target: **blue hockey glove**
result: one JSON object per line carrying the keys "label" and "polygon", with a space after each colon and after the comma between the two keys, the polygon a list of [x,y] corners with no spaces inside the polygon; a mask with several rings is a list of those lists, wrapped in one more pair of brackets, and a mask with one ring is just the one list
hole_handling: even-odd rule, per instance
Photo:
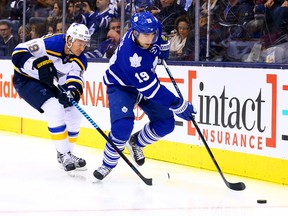
{"label": "blue hockey glove", "polygon": [[55,76],[58,80],[57,71],[52,60],[51,60],[46,56],[42,56],[44,57],[37,58],[37,59],[33,61],[33,67],[38,70],[39,80],[44,83],[51,87],[53,87],[53,80]]}
{"label": "blue hockey glove", "polygon": [[170,109],[171,110],[179,117],[183,119],[188,121],[191,120],[192,116],[197,113],[195,109],[192,104],[188,101],[181,99],[183,98],[178,98],[178,102],[174,105],[171,106]]}
{"label": "blue hockey glove", "polygon": [[[170,42],[166,36],[165,35],[161,35],[160,42],[160,52],[159,57],[160,61],[164,59],[165,60],[167,60],[169,58]],[[160,63],[162,62],[157,62]]]}
{"label": "blue hockey glove", "polygon": [[58,96],[58,100],[60,104],[64,105],[65,108],[71,106],[72,106],[74,105],[70,102],[73,100],[78,103],[80,99],[81,94],[80,93],[76,88],[69,88],[69,90],[65,92],[61,92]]}

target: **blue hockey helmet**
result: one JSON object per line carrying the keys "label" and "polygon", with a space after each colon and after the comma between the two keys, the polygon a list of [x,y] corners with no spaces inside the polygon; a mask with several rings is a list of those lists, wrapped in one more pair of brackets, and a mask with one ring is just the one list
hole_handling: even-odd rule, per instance
{"label": "blue hockey helmet", "polygon": [[131,28],[136,31],[136,38],[138,37],[140,33],[148,34],[151,33],[155,33],[154,40],[153,38],[153,43],[154,43],[158,40],[159,34],[159,24],[160,26],[158,19],[155,17],[149,12],[139,12],[141,13],[136,13],[132,16],[131,21]]}

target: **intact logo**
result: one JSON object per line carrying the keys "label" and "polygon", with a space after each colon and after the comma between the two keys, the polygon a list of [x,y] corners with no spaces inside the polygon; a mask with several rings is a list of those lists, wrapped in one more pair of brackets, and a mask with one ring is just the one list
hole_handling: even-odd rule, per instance
{"label": "intact logo", "polygon": [[[188,86],[188,99],[196,108],[198,112],[195,117],[205,139],[214,146],[229,146],[230,149],[238,149],[263,150],[264,147],[272,148],[276,148],[277,90],[277,76],[273,74],[267,74],[263,73],[263,82],[253,86],[252,92],[244,82],[238,86],[232,86],[236,84],[225,80],[221,86],[215,79],[208,80],[208,76],[204,76],[203,81],[197,72],[193,70],[188,70],[188,79],[181,79],[174,77],[176,82],[179,87]],[[187,134],[196,137],[199,141],[200,139],[192,122],[181,121],[184,123],[175,125],[187,127]],[[160,78],[161,82],[172,82],[164,78]],[[282,139],[288,139],[288,135],[283,135]],[[288,116],[288,109],[282,112]],[[248,93],[243,93],[246,87]],[[287,84],[284,89],[288,90]],[[215,89],[215,84],[218,85]]]}

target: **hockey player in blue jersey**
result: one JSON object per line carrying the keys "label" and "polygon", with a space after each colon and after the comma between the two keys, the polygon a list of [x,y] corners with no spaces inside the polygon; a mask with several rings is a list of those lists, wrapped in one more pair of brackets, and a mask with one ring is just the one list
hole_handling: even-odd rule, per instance
{"label": "hockey player in blue jersey", "polygon": [[[84,169],[86,164],[85,160],[72,154],[73,148],[79,133],[82,114],[70,103],[72,98],[78,102],[83,92],[84,84],[83,73],[87,67],[87,60],[83,53],[84,49],[90,43],[90,35],[88,29],[85,25],[73,23],[68,29],[66,34],[47,35],[41,38],[34,39],[16,46],[12,55],[12,61],[14,65],[14,75],[13,80],[14,86],[20,97],[26,101],[30,105],[41,113],[45,114],[48,124],[48,129],[55,144],[57,152],[57,160],[63,167],[65,171],[71,171],[77,168]],[[66,89],[66,92],[60,92],[53,84],[53,79],[58,79],[58,83]]]}
{"label": "hockey player in blue jersey", "polygon": [[[109,137],[120,150],[123,151],[128,140],[127,146],[130,153],[138,165],[143,165],[145,161],[143,150],[144,147],[155,142],[173,131],[175,126],[174,114],[185,120],[189,121],[192,115],[196,113],[191,103],[176,96],[160,83],[155,72],[158,60],[158,57],[163,58],[168,58],[169,47],[166,46],[167,40],[163,40],[161,36],[161,26],[159,21],[149,12],[141,12],[133,15],[131,19],[131,27],[125,35],[110,60],[110,65],[104,76],[104,81],[107,86],[107,91],[109,103],[111,127]],[[120,156],[107,141],[104,151],[102,164],[93,174],[97,179],[101,180],[106,177],[117,164]],[[133,109],[135,104],[141,107],[150,120],[142,129],[131,136],[134,125],[134,114]]]}

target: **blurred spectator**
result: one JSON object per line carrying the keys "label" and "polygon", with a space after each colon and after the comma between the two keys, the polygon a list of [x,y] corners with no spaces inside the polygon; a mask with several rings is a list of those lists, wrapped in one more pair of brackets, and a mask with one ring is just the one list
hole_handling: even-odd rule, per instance
{"label": "blurred spectator", "polygon": [[47,34],[52,34],[56,33],[56,25],[53,23],[48,23],[47,26]]}
{"label": "blurred spectator", "polygon": [[[282,5],[279,6],[274,9],[274,12],[270,12],[272,13],[272,19],[273,21],[271,27],[267,33],[267,34],[262,37],[261,40],[262,49],[264,50],[277,45],[288,42],[287,36],[288,32],[288,1],[283,1]],[[272,4],[270,1],[270,5],[271,3],[274,8],[276,3],[277,6],[279,2],[274,2],[274,0]]]}
{"label": "blurred spectator", "polygon": [[73,23],[74,19],[74,7],[75,1],[73,0],[68,0],[67,3],[66,19],[66,22],[71,23]]}
{"label": "blurred spectator", "polygon": [[18,38],[12,35],[12,26],[10,21],[8,20],[0,20],[0,35],[2,39],[0,42],[0,51],[1,55],[6,56],[11,56],[12,53],[15,47],[19,42]]}
{"label": "blurred spectator", "polygon": [[57,0],[55,1],[54,2],[53,9],[50,14],[48,18],[47,19],[48,23],[54,24],[55,25],[57,21],[58,20],[62,19],[63,8],[63,4],[61,0]]}
{"label": "blurred spectator", "polygon": [[85,18],[85,24],[89,30],[90,28],[93,24],[94,18],[96,14],[95,15],[94,9],[95,11],[95,6],[92,1],[93,0],[83,0],[83,15]]}
{"label": "blurred spectator", "polygon": [[[54,6],[56,1],[57,1],[59,0],[45,0],[46,2],[46,4],[49,10],[48,12],[49,16],[48,14],[49,17],[53,12]],[[61,1],[59,1],[59,5],[61,5],[61,8],[63,8],[63,2]]]}
{"label": "blurred spectator", "polygon": [[7,19],[9,16],[9,12],[10,11],[6,10],[9,0],[1,0],[0,3],[0,19]]}
{"label": "blurred spectator", "polygon": [[107,0],[96,0],[96,5],[97,9],[95,11],[95,15],[92,20],[93,24],[92,25],[89,29],[89,33],[91,34],[91,45],[90,50],[94,50],[98,45],[101,42],[105,40],[109,29],[109,24],[112,18],[116,16],[115,12],[109,7],[111,1]]}
{"label": "blurred spectator", "polygon": [[83,3],[82,5],[81,0],[68,0],[67,7],[66,23],[72,24],[73,23],[78,23],[85,24],[85,17],[82,15],[83,11]]}
{"label": "blurred spectator", "polygon": [[47,0],[37,0],[34,8],[34,15],[32,16],[37,17],[48,17],[49,15],[49,13],[51,9],[50,5],[45,1]]}
{"label": "blurred spectator", "polygon": [[256,4],[260,3],[264,4],[265,7],[271,9],[277,7],[278,7],[286,0],[256,0]]}
{"label": "blurred spectator", "polygon": [[288,33],[288,1],[284,1],[280,7],[276,8],[273,16],[274,24],[274,31],[279,31],[284,33]]}
{"label": "blurred spectator", "polygon": [[[7,4],[5,10],[8,15],[6,18],[7,18],[10,20],[18,20],[21,22],[22,22],[23,14],[23,0],[10,0]],[[34,12],[33,11],[34,6],[32,0],[26,0],[26,10],[25,12],[26,20],[29,20],[30,17],[32,17]]]}
{"label": "blurred spectator", "polygon": [[[115,13],[117,17],[120,17],[121,3],[122,5],[121,0],[110,0],[110,6],[109,4],[110,9],[114,12],[114,15]],[[126,8],[127,2],[129,0],[124,0],[124,4]]]}
{"label": "blurred spectator", "polygon": [[111,57],[119,44],[121,39],[120,37],[120,33],[121,25],[120,19],[116,18],[112,18],[109,25],[109,30],[107,34],[107,39],[99,44],[96,49],[92,52],[88,52],[84,55],[88,58],[111,58]]}
{"label": "blurred spectator", "polygon": [[227,24],[228,30],[232,39],[245,39],[249,38],[248,32],[245,31],[245,25],[254,18],[254,5],[253,1],[247,0],[228,0],[228,4],[224,12],[224,23]]}
{"label": "blurred spectator", "polygon": [[189,23],[193,24],[194,26],[195,22],[195,1],[193,1],[190,5],[187,10],[187,18],[189,19]]}
{"label": "blurred spectator", "polygon": [[47,34],[47,28],[46,23],[34,23],[32,24],[31,25],[31,39],[39,38]]}
{"label": "blurred spectator", "polygon": [[155,1],[153,6],[157,9],[155,10],[151,10],[152,14],[154,14],[157,19],[159,19],[162,25],[163,31],[163,33],[165,33],[169,35],[174,29],[174,25],[177,17],[181,16],[182,15],[186,15],[187,12],[185,10],[183,6],[178,5],[176,0],[156,0]]}
{"label": "blurred spectator", "polygon": [[2,37],[0,37],[0,57],[3,56],[5,56],[5,52],[6,50],[5,47],[7,46],[4,45],[4,41]]}
{"label": "blurred spectator", "polygon": [[[274,45],[281,41],[281,37],[285,31],[283,32],[284,29],[280,26],[282,26],[281,21],[283,17],[284,19],[284,27],[285,25],[285,14],[285,10],[279,8],[281,7],[283,3],[285,7],[285,0],[256,0],[255,3],[255,19],[256,21],[264,23],[263,31],[264,35],[261,39],[262,49],[264,49]],[[278,41],[278,38],[280,38],[280,41]]]}
{"label": "blurred spectator", "polygon": [[175,28],[176,32],[174,36],[171,37],[170,42],[170,52],[169,59],[180,60],[182,59],[182,50],[186,42],[188,36],[191,29],[188,18],[184,15],[177,18],[175,22]]}
{"label": "blurred spectator", "polygon": [[[63,25],[62,20],[58,20],[56,24],[55,34],[56,33],[63,33]],[[65,33],[70,25],[69,23],[65,23],[65,27],[64,31]]]}
{"label": "blurred spectator", "polygon": [[[201,14],[200,12],[199,23],[200,30],[199,45],[199,51],[200,51],[199,55],[199,59],[200,61],[204,61],[206,60],[206,56],[207,36],[207,14],[202,12]],[[194,27],[193,27],[188,36],[185,44],[182,50],[182,60],[195,60],[195,36]]]}
{"label": "blurred spectator", "polygon": [[131,14],[141,12],[147,10],[151,10],[153,8],[153,4],[154,0],[127,0],[127,3],[125,7],[125,16],[126,14],[125,20],[130,20],[131,18]]}
{"label": "blurred spectator", "polygon": [[[208,0],[203,0],[203,4],[201,5],[201,9],[200,13],[201,12],[208,14]],[[216,9],[217,8],[217,4],[218,0],[211,0],[210,5],[210,11],[212,11]]]}
{"label": "blurred spectator", "polygon": [[30,24],[26,24],[25,27],[25,37],[23,41],[23,25],[21,25],[18,29],[19,42],[27,41],[31,39],[31,28]]}
{"label": "blurred spectator", "polygon": [[83,0],[76,0],[75,4],[74,5],[74,21],[72,21],[78,23],[82,24],[86,24],[86,20],[84,14],[83,16],[84,10],[83,11],[84,7]]}
{"label": "blurred spectator", "polygon": [[[57,0],[46,0],[46,4],[49,6],[51,11],[53,10],[54,5]],[[62,4],[63,6],[63,3]]]}

